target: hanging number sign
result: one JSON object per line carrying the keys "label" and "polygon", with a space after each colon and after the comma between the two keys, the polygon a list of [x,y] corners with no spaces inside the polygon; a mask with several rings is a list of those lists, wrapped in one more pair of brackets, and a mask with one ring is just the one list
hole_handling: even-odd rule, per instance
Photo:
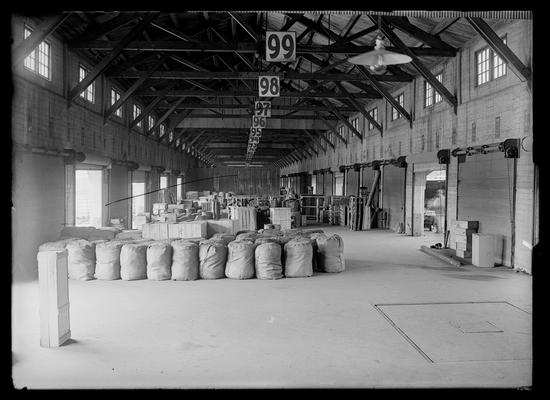
{"label": "hanging number sign", "polygon": [[250,127],[250,136],[253,137],[260,137],[262,132],[262,129],[260,128],[256,128],[252,127],[251,129]]}
{"label": "hanging number sign", "polygon": [[267,117],[271,117],[271,102],[269,101],[255,101],[255,104],[254,115],[258,116]]}
{"label": "hanging number sign", "polygon": [[254,116],[252,118],[252,127],[255,128],[265,128],[266,126],[267,121],[266,117]]}
{"label": "hanging number sign", "polygon": [[295,31],[287,32],[266,31],[266,61],[271,62],[292,62],[296,60],[296,35]]}
{"label": "hanging number sign", "polygon": [[279,97],[280,93],[279,76],[259,76],[258,86],[259,90],[259,97]]}

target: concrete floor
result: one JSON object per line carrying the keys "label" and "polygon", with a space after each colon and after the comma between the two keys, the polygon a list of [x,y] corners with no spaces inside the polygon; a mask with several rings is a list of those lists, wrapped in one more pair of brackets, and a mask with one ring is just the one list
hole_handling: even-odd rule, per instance
{"label": "concrete floor", "polygon": [[[340,274],[317,274],[310,278],[288,278],[275,281],[248,280],[242,281],[228,280],[180,282],[166,281],[70,281],[71,342],[59,348],[46,349],[39,347],[38,286],[36,282],[14,284],[12,328],[13,379],[15,387],[42,388],[207,388],[280,387],[519,387],[531,385],[531,356],[493,361],[428,362],[376,308],[376,303],[507,302],[524,311],[530,321],[532,277],[503,268],[481,269],[472,266],[457,268],[419,251],[426,238],[400,235],[390,231],[350,231],[341,227],[322,227],[328,232],[336,232],[344,238],[347,270]],[[438,327],[426,327],[424,341],[432,346],[445,345]],[[530,349],[531,338],[529,325],[522,331],[525,348]],[[496,345],[495,352],[504,350]]]}

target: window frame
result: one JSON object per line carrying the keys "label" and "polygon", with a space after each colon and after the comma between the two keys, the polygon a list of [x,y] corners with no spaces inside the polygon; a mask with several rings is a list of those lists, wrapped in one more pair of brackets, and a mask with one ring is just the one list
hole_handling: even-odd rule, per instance
{"label": "window frame", "polygon": [[[52,47],[51,42],[47,40],[44,40],[38,44],[27,57],[25,57],[23,61],[23,65],[26,70],[30,71],[35,74],[48,81],[52,81]],[[47,75],[42,74],[40,71],[40,52],[43,45],[47,46],[48,51],[47,56],[47,64],[45,64],[47,71]],[[24,26],[23,40],[26,40],[27,36],[26,35],[29,30],[29,37],[34,31],[34,28],[29,25],[25,23]],[[30,57],[32,59],[33,67],[27,66],[27,61]]]}
{"label": "window frame", "polygon": [[[392,107],[391,117],[391,121],[395,121],[401,119],[402,117],[401,113],[396,109],[395,109],[392,104],[391,109]],[[399,93],[397,96],[393,98],[400,104],[400,106],[404,108],[404,92]],[[401,101],[399,100],[401,97]]]}
{"label": "window frame", "polygon": [[356,130],[363,136],[363,131],[362,133],[359,127],[359,117],[354,117],[356,118],[352,118],[350,122],[351,124],[354,128]]}
{"label": "window frame", "polygon": [[[79,95],[79,97],[92,104],[95,104],[96,95],[95,86],[96,80],[94,80],[90,85],[85,88]],[[87,67],[83,64],[79,62],[78,75],[78,82],[80,83],[91,71],[91,69]],[[81,69],[87,73],[82,77],[82,80],[80,77],[81,73]],[[91,100],[87,97],[90,92],[91,94]]]}
{"label": "window frame", "polygon": [[[506,61],[501,58],[491,47],[487,45],[474,52],[474,55],[475,87],[478,87],[503,77],[507,76],[508,69]],[[486,51],[488,52],[488,57],[486,62],[488,66],[487,73],[488,76],[486,82],[479,83],[479,78],[481,74],[479,72],[479,68],[482,63],[478,62],[479,55]],[[499,37],[506,46],[507,44],[507,32],[505,34]],[[495,78],[495,73],[500,67],[503,72]],[[495,60],[499,60],[502,62],[495,65]]]}
{"label": "window frame", "polygon": [[[370,110],[369,109],[368,114],[378,123],[378,106],[374,107]],[[375,125],[372,124],[371,121],[368,121],[368,131],[374,130],[375,129]]]}
{"label": "window frame", "polygon": [[[120,98],[121,96],[121,92],[116,89],[115,87],[111,86],[111,106],[115,104]],[[114,110],[113,115],[115,116],[122,119],[123,117],[123,110],[122,106]],[[113,94],[115,94],[115,100],[113,103]]]}
{"label": "window frame", "polygon": [[[426,80],[424,80],[424,108],[428,108],[440,103],[443,101],[442,97],[432,85]],[[435,79],[442,83],[443,79],[443,71],[442,71],[434,75]],[[431,91],[431,94],[428,95],[428,91]],[[429,99],[430,104],[427,103]]]}
{"label": "window frame", "polygon": [[[133,117],[134,121],[138,116],[140,116],[143,110],[141,106],[139,104],[133,103],[132,112]],[[138,129],[142,129],[143,127],[143,119],[140,120],[140,121],[135,124],[135,125]],[[139,110],[138,114],[137,112],[136,114],[136,110]]]}

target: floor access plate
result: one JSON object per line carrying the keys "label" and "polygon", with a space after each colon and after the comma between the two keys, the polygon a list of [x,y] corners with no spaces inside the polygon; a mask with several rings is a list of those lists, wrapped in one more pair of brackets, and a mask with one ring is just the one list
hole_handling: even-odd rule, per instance
{"label": "floor access plate", "polygon": [[496,361],[501,360],[521,360],[532,359],[532,319],[530,314],[507,302],[462,302],[454,303],[376,304],[376,308],[413,347],[430,362]]}

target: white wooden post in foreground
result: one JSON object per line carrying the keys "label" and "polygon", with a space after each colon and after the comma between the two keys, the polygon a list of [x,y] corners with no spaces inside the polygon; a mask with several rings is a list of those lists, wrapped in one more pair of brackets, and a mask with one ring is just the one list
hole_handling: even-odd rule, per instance
{"label": "white wooden post in foreground", "polygon": [[37,253],[39,277],[40,303],[40,345],[43,347],[58,347],[71,337],[70,327],[70,321],[69,310],[67,250],[57,250],[55,251],[44,251]]}

